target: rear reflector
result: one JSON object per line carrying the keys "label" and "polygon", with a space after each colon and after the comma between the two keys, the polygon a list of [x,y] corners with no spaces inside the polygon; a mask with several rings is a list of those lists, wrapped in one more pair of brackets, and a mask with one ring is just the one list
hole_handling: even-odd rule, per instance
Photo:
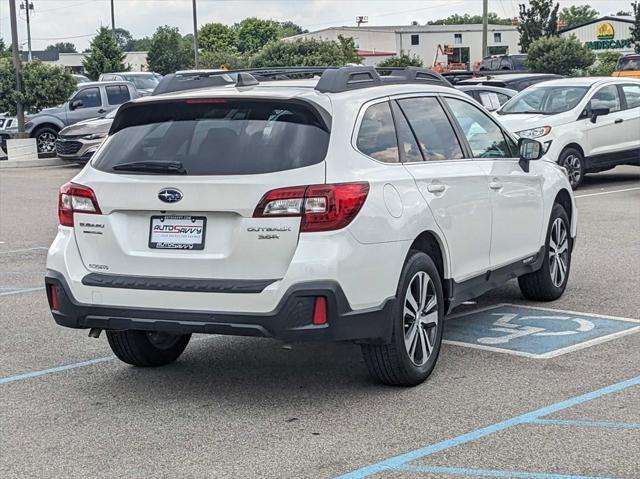
{"label": "rear reflector", "polygon": [[58,298],[56,286],[54,284],[50,284],[49,286],[50,292],[50,297],[51,299],[50,306],[52,310],[59,311],[60,307]]}
{"label": "rear reflector", "polygon": [[91,188],[70,183],[67,183],[60,188],[59,196],[58,215],[61,226],[74,226],[74,221],[73,216],[75,212],[91,214],[101,214],[95,194]]}
{"label": "rear reflector", "polygon": [[326,297],[322,296],[318,296],[315,301],[313,317],[312,324],[317,325],[323,325],[327,323],[327,302]]}
{"label": "rear reflector", "polygon": [[283,188],[270,191],[263,196],[255,210],[254,217],[289,217],[302,216],[301,232],[312,232],[337,230],[345,227],[354,219],[362,207],[367,197],[370,185],[366,182],[349,183],[314,185]]}

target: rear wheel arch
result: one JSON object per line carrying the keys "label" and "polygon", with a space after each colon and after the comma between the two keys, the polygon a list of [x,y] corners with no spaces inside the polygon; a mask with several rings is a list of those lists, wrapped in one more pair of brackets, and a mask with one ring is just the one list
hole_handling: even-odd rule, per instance
{"label": "rear wheel arch", "polygon": [[[423,231],[414,241],[408,251],[415,250],[422,251],[431,257],[435,264],[444,286],[446,283],[445,278],[449,276],[449,268],[446,254],[445,253],[446,249],[441,240],[433,231]],[[445,297],[448,292],[445,291]]]}

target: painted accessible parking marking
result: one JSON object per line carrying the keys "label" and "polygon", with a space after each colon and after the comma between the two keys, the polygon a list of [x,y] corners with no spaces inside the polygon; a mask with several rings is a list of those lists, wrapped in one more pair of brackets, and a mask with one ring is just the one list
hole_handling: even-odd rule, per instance
{"label": "painted accessible parking marking", "polygon": [[444,343],[534,358],[550,358],[622,336],[640,331],[640,320],[526,306],[503,304],[482,310],[478,310],[449,318],[446,323]]}

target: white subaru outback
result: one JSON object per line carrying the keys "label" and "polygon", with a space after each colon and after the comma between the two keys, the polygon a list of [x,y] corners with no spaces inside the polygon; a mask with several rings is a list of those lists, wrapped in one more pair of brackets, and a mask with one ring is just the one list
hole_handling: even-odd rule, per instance
{"label": "white subaru outback", "polygon": [[453,89],[428,70],[406,69],[383,78],[371,67],[327,68],[320,78],[258,82],[250,74],[240,73],[236,85],[144,98],[121,106],[107,139],[91,161],[71,182],[61,187],[59,198],[59,231],[48,253],[46,280],[48,299],[55,321],[64,327],[91,328],[92,337],[105,330],[111,348],[122,361],[139,366],[158,366],[177,360],[194,333],[273,337],[288,341],[305,340],[353,341],[360,344],[369,373],[390,385],[415,385],[425,380],[434,368],[441,345],[445,315],[456,306],[516,277],[525,298],[545,301],[559,298],[567,286],[578,215],[566,173],[554,162],[539,159],[543,145],[532,139],[515,140],[495,119],[464,93]]}

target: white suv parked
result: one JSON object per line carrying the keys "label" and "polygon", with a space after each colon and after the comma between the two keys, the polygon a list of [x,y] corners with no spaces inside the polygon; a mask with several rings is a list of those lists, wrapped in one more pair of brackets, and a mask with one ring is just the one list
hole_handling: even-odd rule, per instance
{"label": "white suv parked", "polygon": [[536,138],[544,144],[546,156],[556,161],[567,169],[572,187],[577,189],[586,174],[608,170],[622,164],[640,165],[640,80],[629,78],[610,78],[594,77],[553,80],[531,86],[512,99],[496,112],[499,119],[510,131],[523,138]]}
{"label": "white suv parked", "polygon": [[121,106],[108,138],[87,166],[59,191],[60,228],[48,254],[46,281],[48,298],[56,323],[73,328],[92,328],[92,337],[104,329],[114,353],[125,362],[140,366],[156,366],[175,361],[185,348],[192,332],[272,337],[287,340],[334,340],[360,343],[369,372],[385,384],[418,385],[432,372],[440,349],[444,317],[452,308],[517,276],[524,296],[534,300],[558,299],[567,285],[578,216],[566,174],[554,162],[538,160],[542,146],[536,140],[521,140],[522,159],[514,139],[474,101],[425,70],[407,69],[382,78],[370,66],[326,69],[320,78],[259,82],[242,72],[236,85],[137,100]]}

